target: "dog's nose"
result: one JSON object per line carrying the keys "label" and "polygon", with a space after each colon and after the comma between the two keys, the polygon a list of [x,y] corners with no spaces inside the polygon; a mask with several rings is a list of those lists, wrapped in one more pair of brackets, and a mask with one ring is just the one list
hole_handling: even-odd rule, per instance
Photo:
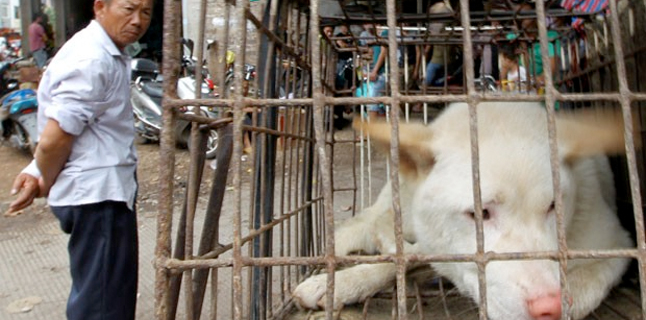
{"label": "dog's nose", "polygon": [[532,299],[528,300],[527,303],[529,314],[533,319],[540,320],[555,320],[560,319],[561,315],[561,294],[560,290]]}

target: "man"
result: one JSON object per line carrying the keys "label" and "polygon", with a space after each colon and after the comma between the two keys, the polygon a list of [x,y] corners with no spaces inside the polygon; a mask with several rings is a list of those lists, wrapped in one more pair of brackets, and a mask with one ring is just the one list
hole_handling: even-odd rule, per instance
{"label": "man", "polygon": [[67,319],[134,319],[136,302],[138,264],[136,217],[134,204],[137,186],[135,174],[137,158],[134,143],[134,128],[132,108],[129,102],[129,57],[125,55],[123,48],[139,39],[149,26],[152,10],[152,0],[94,0],[95,20],[68,41],[53,59],[43,77],[38,91],[40,140],[35,153],[35,160],[19,174],[13,184],[12,193],[19,196],[10,205],[9,211],[17,211],[31,204],[35,197],[48,196],[48,202],[63,231],[70,234],[69,248],[72,287],[67,306]]}
{"label": "man", "polygon": [[43,17],[41,13],[35,13],[33,16],[32,22],[28,28],[29,44],[32,56],[33,56],[36,63],[39,68],[42,68],[45,64],[48,58],[45,44],[48,38],[42,24]]}

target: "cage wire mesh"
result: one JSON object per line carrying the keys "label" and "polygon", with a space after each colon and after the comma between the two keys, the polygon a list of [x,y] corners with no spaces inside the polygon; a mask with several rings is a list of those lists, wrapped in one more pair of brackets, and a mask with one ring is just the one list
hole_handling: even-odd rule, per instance
{"label": "cage wire mesh", "polygon": [[[161,319],[385,319],[389,318],[450,319],[487,319],[487,292],[481,289],[476,303],[458,293],[454,286],[425,266],[434,261],[469,261],[477,264],[479,286],[486,289],[486,263],[497,260],[548,259],[560,262],[563,314],[567,318],[567,259],[628,257],[635,261],[622,282],[589,318],[594,319],[646,319],[645,271],[646,247],[641,196],[644,154],[627,138],[626,156],[612,158],[620,217],[636,240],[636,248],[620,250],[567,250],[561,210],[557,210],[559,249],[552,252],[498,253],[484,252],[483,209],[479,192],[476,115],[478,103],[488,101],[539,101],[545,104],[549,124],[554,122],[555,110],[608,106],[620,107],[629,121],[633,107],[640,126],[644,125],[646,50],[645,1],[606,1],[603,10],[592,13],[567,5],[568,1],[446,1],[447,10],[430,10],[431,1],[325,1],[321,0],[203,1],[196,7],[188,6],[183,14],[180,2],[166,0],[164,22],[164,126],[161,143],[158,231],[156,254],[156,318]],[[477,253],[460,256],[405,254],[398,181],[399,160],[397,131],[400,123],[414,121],[430,122],[450,102],[468,102],[472,140],[477,239]],[[370,206],[383,185],[392,183],[396,247],[393,254],[335,256],[334,226]],[[334,310],[335,270],[361,264],[391,263],[397,267],[394,285],[359,303]],[[194,54],[196,83],[215,83],[211,96],[202,96],[200,85],[195,85],[197,99],[178,99],[176,84],[182,68],[181,14],[198,23]],[[192,121],[190,169],[182,207],[174,207],[175,136],[172,129],[178,119]],[[344,127],[353,116],[363,122],[381,118],[391,123],[394,138],[388,155],[380,155],[372,149],[371,139]],[[318,272],[328,273],[322,304],[326,312],[298,310],[291,294],[298,283]],[[206,140],[215,130],[218,137],[217,158],[211,162],[205,159]],[[378,46],[383,52],[383,80],[370,75]],[[435,53],[446,62],[441,68],[428,64],[426,60]],[[326,34],[325,26],[348,27],[349,32]],[[386,113],[375,115],[367,106],[381,104]],[[219,118],[207,118],[200,108],[218,111]],[[516,79],[501,80],[500,70],[517,75]],[[550,129],[552,155],[556,154],[553,125]],[[210,22],[214,17],[224,22],[215,29]],[[362,26],[375,32],[358,35]],[[369,92],[381,80],[379,92]],[[339,10],[331,15],[327,8],[336,6]],[[544,71],[542,77],[535,66],[540,63]],[[438,49],[433,54],[425,52],[430,46]],[[558,183],[554,193],[560,198]]]}

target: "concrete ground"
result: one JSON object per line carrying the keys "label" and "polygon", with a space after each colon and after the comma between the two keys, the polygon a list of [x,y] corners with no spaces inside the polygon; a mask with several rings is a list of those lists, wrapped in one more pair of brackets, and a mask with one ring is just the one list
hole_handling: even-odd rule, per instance
{"label": "concrete ground", "polygon": [[[65,319],[65,306],[71,283],[67,250],[68,236],[62,232],[57,221],[50,211],[43,199],[38,199],[34,204],[15,217],[0,216],[0,319],[31,320],[52,320]],[[139,245],[139,292],[137,308],[137,319],[152,319],[154,315],[154,272],[152,264],[156,237],[156,222],[155,215],[156,195],[157,145],[141,145],[138,150],[140,159],[139,176],[141,180],[138,213]],[[0,162],[3,166],[0,187],[0,212],[4,213],[11,199],[9,192],[13,178],[31,159],[8,146],[0,145]],[[178,151],[178,161],[186,161],[187,151]],[[179,177],[185,167],[179,165],[177,172]]]}

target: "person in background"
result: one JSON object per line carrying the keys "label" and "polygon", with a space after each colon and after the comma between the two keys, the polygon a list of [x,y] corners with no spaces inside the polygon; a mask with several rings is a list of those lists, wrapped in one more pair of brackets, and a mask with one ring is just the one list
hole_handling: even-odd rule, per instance
{"label": "person in background", "polygon": [[526,68],[518,64],[518,54],[515,46],[511,44],[507,44],[499,46],[498,50],[500,54],[500,61],[501,69],[506,70],[506,74],[501,74],[502,91],[513,91],[526,92],[527,78]]}
{"label": "person in background", "polygon": [[360,33],[359,40],[359,45],[363,47],[369,47],[373,45],[376,38],[375,24],[373,23],[367,23],[363,25],[364,30]]}
{"label": "person in background", "polygon": [[[453,62],[451,51],[452,48],[446,45],[440,45],[437,44],[424,47],[425,55],[426,57],[430,54],[431,58],[426,67],[426,75],[425,84],[428,86],[440,86],[444,84],[440,80],[444,78],[445,69]],[[451,13],[453,12],[450,6],[442,0],[433,4],[429,8],[429,13]],[[436,35],[440,34],[445,25],[441,23],[432,23],[429,28],[432,35]]]}
{"label": "person in background", "polygon": [[[338,51],[335,80],[335,90],[344,90],[353,86],[354,66],[353,55],[354,55],[353,51]],[[346,39],[336,39],[335,42],[335,46],[340,49],[349,49],[355,46],[352,36],[347,25],[341,25],[338,27],[339,31],[334,36],[337,38],[341,37]],[[350,112],[350,109],[345,106],[333,106],[333,124],[336,129],[340,130],[347,126],[351,121],[344,118],[344,112]]]}
{"label": "person in background", "polygon": [[137,161],[133,113],[130,101],[130,57],[125,54],[124,47],[140,39],[150,24],[153,0],[95,0],[93,7],[95,18],[88,26],[73,36],[58,52],[43,75],[38,92],[38,126],[40,137],[33,162],[17,176],[12,187],[12,193],[18,197],[9,205],[9,212],[15,212],[29,206],[35,198],[47,196],[47,200],[63,231],[70,235],[68,249],[72,282],[66,313],[69,320],[135,320],[138,272],[138,244],[135,202],[137,189],[136,171]]}
{"label": "person in background", "polygon": [[[543,86],[545,82],[544,67],[539,43],[537,22],[535,18],[523,19],[520,26],[521,30],[506,35],[507,40],[515,40],[522,32],[528,37],[536,40],[531,43],[531,47],[525,42],[521,42],[521,48],[524,52],[528,50],[531,57],[524,56],[526,61],[521,61],[522,65],[526,66],[529,77],[533,78],[534,82],[539,88]],[[547,34],[548,40],[548,51],[549,63],[554,76],[558,71],[557,68],[556,54],[560,49],[558,41],[558,33],[553,30],[548,30]],[[534,11],[534,5],[527,3],[523,3],[514,9],[520,12],[525,12]],[[509,72],[506,68],[501,67],[501,77]]]}
{"label": "person in background", "polygon": [[43,20],[43,16],[41,12],[33,14],[32,22],[28,28],[29,44],[31,53],[38,67],[41,68],[44,66],[48,58],[46,50],[46,44],[45,44],[48,39],[45,30],[42,25]]}
{"label": "person in background", "polygon": [[55,45],[55,36],[52,24],[50,23],[48,15],[43,13],[41,16],[42,16],[41,22],[41,26],[44,28],[47,39],[45,42],[45,49],[48,56],[49,57],[50,57],[54,55]]}
{"label": "person in background", "polygon": [[334,27],[329,25],[323,27],[323,34],[324,34],[329,38],[331,38],[333,35]]}
{"label": "person in background", "polygon": [[[353,52],[349,51],[338,51],[338,59],[336,69],[336,84],[335,86],[337,90],[341,90],[352,84],[352,79],[351,79],[353,71],[352,69],[346,70],[346,65],[349,59],[353,59]],[[352,48],[353,44],[354,44],[352,39],[347,37],[351,37],[352,35],[346,25],[339,25],[339,32],[333,36],[335,36],[335,38],[344,37],[347,39],[339,39],[335,40],[335,44],[337,48],[342,49],[347,49]]]}
{"label": "person in background", "polygon": [[[370,90],[368,90],[368,97],[379,97],[384,95],[386,87],[386,78],[385,71],[386,59],[388,59],[388,47],[377,44],[372,46],[373,57],[367,77],[367,80],[371,81]],[[385,109],[383,104],[368,104],[367,109],[369,118],[374,118],[385,114]],[[385,40],[388,40],[388,30],[386,29],[379,34],[379,37]]]}
{"label": "person in background", "polygon": [[[250,126],[254,126],[253,119],[253,113],[254,111],[258,112],[257,116],[260,117],[259,109],[252,106],[248,106],[243,108],[243,112],[245,113],[245,117],[243,121],[243,125]],[[243,134],[243,151],[244,155],[252,154],[252,148],[253,146],[251,140],[252,133],[249,131],[245,131]],[[249,80],[244,79],[242,83],[243,87],[243,96],[247,97],[249,93]]]}

